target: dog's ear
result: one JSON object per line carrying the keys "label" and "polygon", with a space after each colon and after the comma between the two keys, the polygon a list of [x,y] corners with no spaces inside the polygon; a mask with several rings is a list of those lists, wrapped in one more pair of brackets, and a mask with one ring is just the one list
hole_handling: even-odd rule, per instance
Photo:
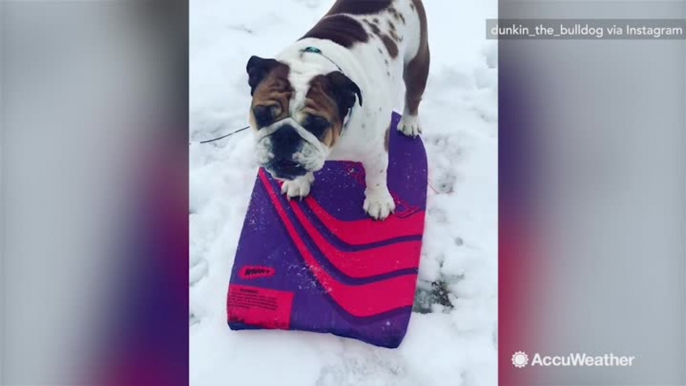
{"label": "dog's ear", "polygon": [[249,76],[248,82],[251,89],[251,94],[252,96],[259,83],[280,63],[276,60],[272,59],[266,59],[255,56],[252,56],[247,63],[246,70]]}
{"label": "dog's ear", "polygon": [[362,105],[362,98],[361,91],[357,84],[341,72],[336,71],[330,73],[326,76],[330,83],[331,87],[331,91],[339,107],[340,118],[342,119],[347,115],[349,110],[353,107],[356,101],[356,97],[361,107]]}

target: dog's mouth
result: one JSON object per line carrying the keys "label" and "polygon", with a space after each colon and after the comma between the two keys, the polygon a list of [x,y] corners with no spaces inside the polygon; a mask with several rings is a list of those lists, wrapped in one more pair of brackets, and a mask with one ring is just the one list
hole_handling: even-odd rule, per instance
{"label": "dog's mouth", "polygon": [[300,164],[294,161],[288,160],[280,160],[282,161],[268,163],[265,167],[266,170],[269,171],[272,176],[278,179],[285,180],[292,180],[300,176],[305,175],[308,171]]}

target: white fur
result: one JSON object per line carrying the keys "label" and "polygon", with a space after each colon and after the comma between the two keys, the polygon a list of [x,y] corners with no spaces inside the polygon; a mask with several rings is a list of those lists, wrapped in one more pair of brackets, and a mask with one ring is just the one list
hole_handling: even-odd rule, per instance
{"label": "white fur", "polygon": [[[310,80],[315,76],[340,70],[358,85],[362,92],[363,105],[355,104],[347,124],[335,145],[326,155],[328,160],[346,160],[362,162],[366,173],[366,184],[364,210],[373,218],[384,219],[394,210],[395,205],[387,187],[388,154],[385,149],[385,133],[389,126],[393,109],[403,97],[403,66],[416,56],[420,41],[420,23],[416,11],[410,8],[411,0],[395,0],[393,6],[405,16],[406,24],[396,21],[388,10],[372,15],[347,15],[359,21],[368,32],[370,39],[365,43],[356,43],[349,49],[328,40],[308,38],[299,41],[285,49],[275,58],[289,65],[290,69],[289,80],[295,92],[289,106],[291,116],[299,121]],[[379,37],[372,33],[365,20],[372,21],[375,17],[379,20],[378,26],[384,34],[389,35],[389,20],[396,26],[396,33],[402,40],[397,43],[398,55],[393,59]],[[284,183],[284,192],[290,197],[308,195],[314,178],[309,174]],[[411,117],[406,114],[397,128],[407,136],[416,136],[420,132],[417,116]],[[307,47],[315,47],[321,50],[322,54],[302,52]],[[313,155],[303,155],[303,159],[311,159]],[[316,156],[324,155],[318,152]]]}
{"label": "white fur", "polygon": [[299,197],[301,198],[306,196],[309,194],[314,178],[313,174],[310,172],[305,175],[290,181],[284,181],[282,185],[281,193],[287,195],[288,199],[295,197]]}
{"label": "white fur", "polygon": [[421,132],[421,127],[419,123],[419,119],[418,116],[414,116],[405,111],[398,125],[398,130],[402,132],[404,135],[414,137],[418,136]]}

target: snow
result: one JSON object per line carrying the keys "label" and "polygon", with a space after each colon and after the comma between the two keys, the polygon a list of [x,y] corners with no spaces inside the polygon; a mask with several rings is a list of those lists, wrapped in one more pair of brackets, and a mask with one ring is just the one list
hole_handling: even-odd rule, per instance
{"label": "snow", "polygon": [[[225,299],[233,259],[257,169],[249,130],[214,143],[190,145],[190,378],[192,385],[283,386],[375,385],[424,386],[496,385],[497,374],[497,43],[485,40],[485,19],[498,17],[496,0],[424,0],[428,15],[432,64],[427,91],[420,110],[429,162],[430,183],[426,229],[415,308],[405,340],[397,350],[374,347],[361,342],[325,334],[276,331],[230,331],[226,324]],[[190,0],[190,135],[192,142],[212,138],[247,125],[247,112],[250,101],[245,65],[251,55],[270,57],[299,37],[327,11],[333,0]]]}

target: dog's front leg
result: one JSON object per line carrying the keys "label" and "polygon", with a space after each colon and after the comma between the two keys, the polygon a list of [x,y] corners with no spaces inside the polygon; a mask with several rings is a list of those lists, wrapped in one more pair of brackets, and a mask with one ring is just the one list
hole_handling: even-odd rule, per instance
{"label": "dog's front leg", "polygon": [[389,216],[395,209],[395,203],[388,189],[387,183],[388,154],[382,147],[380,151],[376,152],[362,162],[365,172],[365,180],[366,184],[365,197],[363,208],[370,216],[376,219],[382,220]]}
{"label": "dog's front leg", "polygon": [[310,172],[305,175],[301,176],[289,181],[284,181],[282,185],[281,190],[282,194],[286,194],[289,200],[294,197],[298,197],[302,198],[307,196],[310,192],[311,188],[311,185],[314,181],[314,176],[312,172]]}

